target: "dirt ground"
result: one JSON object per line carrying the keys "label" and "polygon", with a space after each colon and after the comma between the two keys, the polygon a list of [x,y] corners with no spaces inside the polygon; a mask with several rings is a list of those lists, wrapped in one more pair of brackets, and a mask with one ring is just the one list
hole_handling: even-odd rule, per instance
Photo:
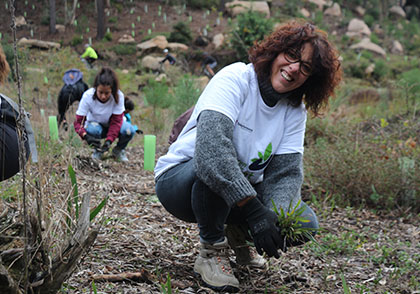
{"label": "dirt ground", "polygon": [[[85,150],[78,155],[73,164],[76,168],[80,194],[86,191],[96,191],[97,203],[107,194],[110,198],[101,223],[100,233],[93,247],[80,264],[66,286],[69,293],[92,293],[92,281],[97,275],[127,273],[140,273],[144,279],[140,281],[127,280],[118,282],[100,281],[95,282],[98,293],[163,293],[162,286],[170,275],[173,293],[215,293],[200,284],[200,279],[193,275],[193,266],[198,250],[198,231],[195,224],[186,223],[171,216],[160,204],[155,196],[152,172],[143,170],[143,149],[139,143],[140,138],[136,138],[128,147],[129,164],[124,164],[108,159],[98,165],[91,162],[89,151]],[[312,206],[319,216],[321,230],[317,238],[321,246],[328,249],[321,250],[313,244],[291,249],[281,255],[280,259],[270,259],[266,269],[258,270],[237,266],[232,259],[234,271],[241,283],[241,293],[345,293],[340,274],[342,273],[349,288],[354,293],[415,293],[409,279],[419,282],[420,269],[411,270],[407,273],[401,272],[399,279],[394,270],[404,267],[398,256],[403,253],[418,265],[420,260],[420,230],[418,226],[418,218],[403,218],[390,215],[378,216],[367,210],[348,209],[330,207],[315,202]],[[157,149],[157,156],[166,152],[166,146]],[[333,236],[342,236],[337,239],[331,239]]]}

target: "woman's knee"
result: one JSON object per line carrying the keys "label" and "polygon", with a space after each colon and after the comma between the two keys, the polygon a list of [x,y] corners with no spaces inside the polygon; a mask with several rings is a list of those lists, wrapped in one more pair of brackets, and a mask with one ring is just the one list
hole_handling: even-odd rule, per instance
{"label": "woman's knee", "polygon": [[89,122],[86,128],[86,132],[91,135],[100,138],[102,134],[103,128],[100,123],[94,122]]}

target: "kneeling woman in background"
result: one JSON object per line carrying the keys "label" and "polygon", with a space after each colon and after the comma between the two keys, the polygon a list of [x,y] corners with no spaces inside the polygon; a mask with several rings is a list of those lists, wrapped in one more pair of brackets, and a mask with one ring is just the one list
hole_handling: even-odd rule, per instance
{"label": "kneeling woman in background", "polygon": [[[102,159],[105,152],[109,150],[112,143],[118,138],[117,144],[112,151],[112,155],[119,161],[128,161],[125,149],[129,142],[134,137],[133,133],[128,134],[120,131],[122,130],[124,111],[124,95],[119,88],[119,81],[114,71],[109,68],[102,68],[95,78],[93,88],[88,89],[83,95],[76,114],[76,118],[74,125],[76,131],[82,139],[86,141],[91,146],[96,147],[92,157],[98,160]],[[104,138],[106,139],[102,146],[100,140]]]}

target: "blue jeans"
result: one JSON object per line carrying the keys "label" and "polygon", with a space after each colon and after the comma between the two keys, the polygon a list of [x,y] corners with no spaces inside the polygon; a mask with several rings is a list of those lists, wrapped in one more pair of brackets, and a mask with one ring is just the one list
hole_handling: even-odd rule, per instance
{"label": "blue jeans", "polygon": [[[133,137],[135,133],[136,132],[131,132],[131,127],[133,126],[125,121],[124,121],[121,128],[119,132],[117,146],[116,144],[116,148],[121,150],[125,149],[129,142]],[[101,138],[106,138],[108,132],[109,126],[106,126],[102,124],[95,122],[89,122],[86,128],[86,132],[90,135],[94,136],[96,138],[103,139]]]}
{"label": "blue jeans", "polygon": [[[230,208],[223,199],[215,193],[196,176],[193,164],[193,160],[189,160],[174,167],[166,171],[157,178],[155,187],[158,198],[166,210],[173,215],[183,221],[197,223],[200,231],[200,239],[205,242],[212,243],[220,241],[224,236],[224,224],[235,224],[239,225],[246,224],[246,216],[241,213],[238,207],[234,206]],[[310,222],[301,222],[302,227],[313,229],[316,231],[319,227],[317,218],[313,210],[303,202],[301,204],[306,207],[302,217]],[[304,242],[299,242],[290,245],[299,245]]]}

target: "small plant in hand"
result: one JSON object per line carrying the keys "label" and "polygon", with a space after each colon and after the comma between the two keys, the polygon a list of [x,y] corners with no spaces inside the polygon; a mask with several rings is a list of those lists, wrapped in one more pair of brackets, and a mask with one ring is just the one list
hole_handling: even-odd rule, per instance
{"label": "small plant in hand", "polygon": [[313,241],[318,244],[314,238],[312,234],[314,230],[313,228],[308,228],[302,227],[302,223],[307,223],[310,221],[301,216],[305,210],[305,206],[299,207],[301,203],[300,199],[292,209],[292,200],[289,204],[288,210],[285,212],[281,205],[278,209],[272,199],[272,204],[274,208],[274,212],[278,215],[278,221],[279,231],[281,235],[284,239],[284,243],[282,247],[282,251],[286,251],[287,245],[289,245],[307,239]]}

